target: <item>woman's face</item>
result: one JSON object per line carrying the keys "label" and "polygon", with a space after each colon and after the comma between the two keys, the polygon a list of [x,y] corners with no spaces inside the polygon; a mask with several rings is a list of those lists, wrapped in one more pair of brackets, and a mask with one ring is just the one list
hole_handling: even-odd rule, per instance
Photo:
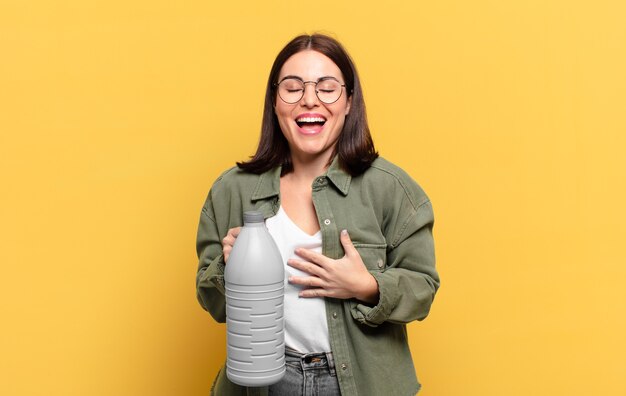
{"label": "woman's face", "polygon": [[[303,97],[296,103],[288,104],[277,95],[275,99],[275,111],[281,129],[290,146],[291,156],[306,161],[321,159],[328,162],[342,130],[346,116],[350,109],[351,100],[343,86],[340,98],[332,104],[327,104],[319,100],[316,94],[314,84],[309,83],[305,85]],[[318,52],[311,50],[304,50],[293,55],[284,63],[279,74],[278,82],[287,76],[294,76],[306,82],[311,81],[316,82],[325,77],[333,77],[341,83],[345,84],[343,76],[337,65],[328,57]]]}

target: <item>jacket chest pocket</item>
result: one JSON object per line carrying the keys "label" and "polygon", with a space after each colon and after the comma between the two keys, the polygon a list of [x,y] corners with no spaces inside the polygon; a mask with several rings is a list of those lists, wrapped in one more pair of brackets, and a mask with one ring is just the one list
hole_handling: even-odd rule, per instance
{"label": "jacket chest pocket", "polygon": [[355,242],[354,245],[356,249],[360,255],[367,269],[371,271],[384,271],[386,267],[387,257],[386,251],[387,245],[385,244],[377,244],[359,243]]}

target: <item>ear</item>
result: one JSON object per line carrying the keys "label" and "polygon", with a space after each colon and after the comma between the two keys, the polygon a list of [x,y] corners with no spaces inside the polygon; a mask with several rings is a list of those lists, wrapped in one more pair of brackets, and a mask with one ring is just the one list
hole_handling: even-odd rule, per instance
{"label": "ear", "polygon": [[351,106],[352,99],[352,95],[348,97],[347,102],[345,114],[347,116],[349,113]]}

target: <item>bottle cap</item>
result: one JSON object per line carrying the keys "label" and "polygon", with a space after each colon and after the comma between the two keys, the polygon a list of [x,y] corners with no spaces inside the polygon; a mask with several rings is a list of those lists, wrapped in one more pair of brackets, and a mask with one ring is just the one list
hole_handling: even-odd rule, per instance
{"label": "bottle cap", "polygon": [[255,223],[264,222],[264,218],[262,213],[258,211],[248,211],[244,212],[243,217],[244,223]]}

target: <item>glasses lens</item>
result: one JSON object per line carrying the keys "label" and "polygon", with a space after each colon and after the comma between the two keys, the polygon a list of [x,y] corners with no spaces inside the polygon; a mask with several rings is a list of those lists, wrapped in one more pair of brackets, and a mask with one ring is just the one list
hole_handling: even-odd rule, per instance
{"label": "glasses lens", "polygon": [[287,103],[296,103],[302,98],[304,90],[304,85],[302,81],[292,78],[288,78],[280,82],[278,86],[278,93],[281,99]]}
{"label": "glasses lens", "polygon": [[339,98],[341,94],[342,90],[341,91],[342,86],[336,79],[328,79],[320,80],[317,84],[316,88],[318,97],[321,101],[328,104],[336,102]]}

